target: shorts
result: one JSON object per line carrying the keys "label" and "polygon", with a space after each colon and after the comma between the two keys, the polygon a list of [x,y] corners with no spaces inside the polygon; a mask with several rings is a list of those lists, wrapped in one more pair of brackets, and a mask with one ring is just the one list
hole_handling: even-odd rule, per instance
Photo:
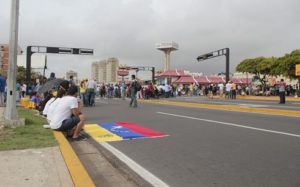
{"label": "shorts", "polygon": [[79,116],[73,116],[69,118],[64,120],[62,123],[61,127],[56,130],[63,131],[68,131],[72,129],[80,122],[80,120]]}

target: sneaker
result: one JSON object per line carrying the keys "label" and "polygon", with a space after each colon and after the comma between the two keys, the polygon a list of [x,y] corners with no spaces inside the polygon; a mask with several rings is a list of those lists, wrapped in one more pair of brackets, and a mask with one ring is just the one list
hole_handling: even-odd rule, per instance
{"label": "sneaker", "polygon": [[87,140],[87,138],[82,136],[78,136],[77,138],[71,138],[71,141],[83,141]]}
{"label": "sneaker", "polygon": [[46,124],[42,126],[44,127],[42,128],[49,129],[51,128],[50,125]]}

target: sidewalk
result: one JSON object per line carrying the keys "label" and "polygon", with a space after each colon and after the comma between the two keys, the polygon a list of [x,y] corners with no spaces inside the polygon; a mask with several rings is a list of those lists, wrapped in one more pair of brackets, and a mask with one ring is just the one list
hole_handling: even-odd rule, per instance
{"label": "sidewalk", "polygon": [[[83,187],[94,187],[95,185],[100,186],[140,186],[140,184],[145,184],[143,180],[133,174],[129,175],[130,171],[127,169],[128,173],[119,171],[122,166],[125,167],[124,164],[114,164],[111,163],[111,155],[109,158],[95,148],[101,149],[98,144],[91,144],[90,141],[76,142],[69,142],[61,132],[53,131],[55,137],[58,142],[59,146],[35,149],[14,150],[6,151],[0,151],[0,186],[11,187],[21,186],[28,187],[70,187],[74,186]],[[0,119],[3,118],[3,112],[0,111]],[[74,151],[71,144],[77,149]]]}
{"label": "sidewalk", "polygon": [[[0,167],[1,165],[0,174],[0,186],[13,187],[19,186],[32,187],[39,187],[43,186],[48,187],[70,187],[74,186],[67,167],[63,158],[60,150],[58,146],[54,147],[51,147],[35,149],[16,150],[4,151],[0,151]],[[0,119],[3,119],[3,115],[4,109],[0,110]]]}
{"label": "sidewalk", "polygon": [[62,157],[60,151],[58,147],[50,147],[48,148],[7,151],[0,151],[0,166],[1,164],[0,176],[1,186],[12,187],[18,186],[39,187],[43,186],[48,187],[70,187],[74,185],[70,177],[68,170]]}

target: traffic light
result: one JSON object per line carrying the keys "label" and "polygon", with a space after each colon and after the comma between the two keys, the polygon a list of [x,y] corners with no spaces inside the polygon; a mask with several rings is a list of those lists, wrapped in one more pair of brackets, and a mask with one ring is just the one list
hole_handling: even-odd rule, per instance
{"label": "traffic light", "polygon": [[213,55],[213,53],[208,53],[204,56],[206,56],[206,58],[212,57]]}
{"label": "traffic light", "polygon": [[197,57],[197,59],[198,61],[203,60],[209,59],[208,58],[213,56],[213,53],[208,53]]}

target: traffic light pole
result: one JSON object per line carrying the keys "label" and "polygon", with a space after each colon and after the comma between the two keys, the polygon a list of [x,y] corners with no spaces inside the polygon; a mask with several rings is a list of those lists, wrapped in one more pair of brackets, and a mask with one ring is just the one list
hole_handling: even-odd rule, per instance
{"label": "traffic light pole", "polygon": [[[27,88],[31,81],[31,75],[30,77],[31,73],[31,57],[33,53],[31,50],[31,46],[28,46],[26,52],[26,76]],[[27,90],[26,91],[27,93]]]}
{"label": "traffic light pole", "polygon": [[229,60],[230,56],[230,52],[229,48],[226,48],[226,55],[225,53],[226,59],[226,72],[225,70],[226,78],[226,83],[229,82],[229,70],[230,72],[229,68],[229,64],[230,58]]}
{"label": "traffic light pole", "polygon": [[197,59],[199,61],[208,60],[206,59],[214,58],[216,57],[225,55],[226,59],[225,75],[226,77],[226,84],[229,80],[229,73],[230,69],[229,71],[230,59],[230,50],[229,48],[226,48],[222,49],[208,53],[198,56]]}

